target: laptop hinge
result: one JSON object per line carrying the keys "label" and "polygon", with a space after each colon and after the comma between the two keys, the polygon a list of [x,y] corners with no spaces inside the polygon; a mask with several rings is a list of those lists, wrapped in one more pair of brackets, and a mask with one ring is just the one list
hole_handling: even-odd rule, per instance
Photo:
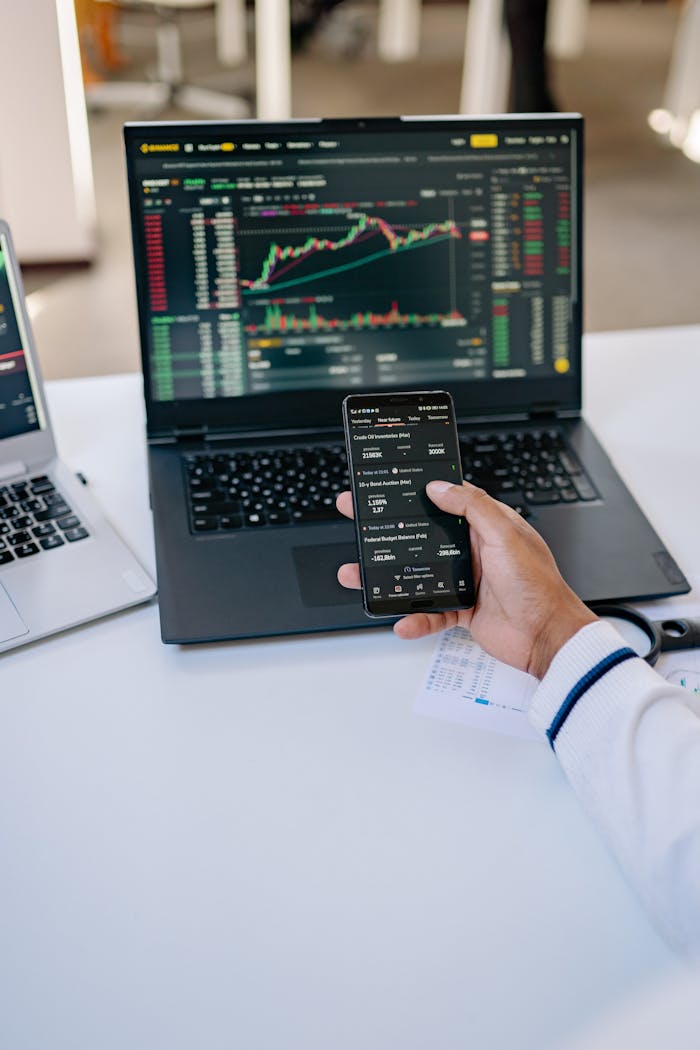
{"label": "laptop hinge", "polygon": [[203,424],[198,426],[184,427],[175,427],[173,431],[173,435],[176,440],[205,439],[208,435],[208,427]]}
{"label": "laptop hinge", "polygon": [[27,467],[23,461],[14,461],[0,465],[0,481],[19,475],[23,475],[28,472]]}
{"label": "laptop hinge", "polygon": [[537,404],[531,407],[528,413],[529,420],[536,422],[544,422],[556,420],[558,415],[556,403],[547,403]]}
{"label": "laptop hinge", "polygon": [[194,426],[192,427],[176,427],[167,431],[151,432],[148,436],[149,444],[158,445],[174,444],[179,441],[188,440],[200,440],[205,439],[208,435],[208,428],[205,426]]}

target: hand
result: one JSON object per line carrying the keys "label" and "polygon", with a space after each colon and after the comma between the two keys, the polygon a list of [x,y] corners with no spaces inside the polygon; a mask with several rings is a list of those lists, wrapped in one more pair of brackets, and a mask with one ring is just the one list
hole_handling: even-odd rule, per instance
{"label": "hand", "polygon": [[[394,625],[394,632],[403,639],[415,639],[457,625],[468,628],[477,642],[493,656],[517,668],[542,678],[555,654],[580,628],[597,619],[567,585],[559,573],[553,555],[540,535],[512,509],[488,496],[486,492],[466,482],[460,486],[437,480],[428,484],[426,491],[431,500],[444,511],[466,518],[470,525],[472,552],[477,596],[474,608],[442,613],[418,613],[405,616]],[[341,565],[338,571],[339,583],[348,588],[360,588],[359,566],[355,563]],[[337,508],[347,517],[353,517],[351,492],[342,492],[337,499]]]}

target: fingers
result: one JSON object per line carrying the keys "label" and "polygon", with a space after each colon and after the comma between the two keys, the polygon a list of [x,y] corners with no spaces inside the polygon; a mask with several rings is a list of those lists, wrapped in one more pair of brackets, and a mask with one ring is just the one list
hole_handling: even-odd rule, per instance
{"label": "fingers", "polygon": [[340,566],[337,572],[337,577],[340,584],[344,587],[350,589],[361,589],[361,583],[358,563],[345,563]]}
{"label": "fingers", "polygon": [[[465,481],[461,486],[441,481],[434,481],[427,485],[426,490],[429,497],[440,508],[450,513],[464,516],[479,534],[486,538],[490,532],[495,539],[495,533],[516,522],[522,527],[523,521],[513,509],[489,497],[485,491]],[[352,519],[354,515],[352,495],[350,491],[343,491],[336,497],[337,510],[346,517]]]}
{"label": "fingers", "polygon": [[[425,614],[421,613],[408,615],[397,622],[393,629],[397,637],[406,640],[415,640],[444,630],[461,623],[468,628],[471,621],[471,610],[461,610],[438,613]],[[338,582],[345,588],[359,590],[361,586],[359,567],[357,563],[345,563],[340,566],[337,573]]]}
{"label": "fingers", "polygon": [[[337,572],[337,579],[342,586],[349,589],[361,589],[361,583],[358,563],[345,563],[340,566]],[[351,491],[343,491],[336,497],[336,506],[340,513],[349,518],[353,519],[353,505]]]}
{"label": "fingers", "polygon": [[354,517],[353,505],[351,491],[344,491],[339,493],[336,499],[336,506],[339,512],[345,516],[351,519]]}
{"label": "fingers", "polygon": [[434,481],[427,484],[426,490],[430,499],[441,509],[453,514],[465,516],[470,524],[484,539],[495,538],[503,533],[504,529],[510,529],[514,522],[522,520],[513,509],[493,499],[483,490],[465,481],[461,486],[442,481]]}
{"label": "fingers", "polygon": [[[445,630],[458,624],[459,620],[459,615],[457,611],[450,611],[441,613],[417,613],[406,616],[397,622],[394,626],[394,633],[399,637],[405,640],[415,640]],[[462,621],[468,626],[464,618],[465,614],[462,610]]]}

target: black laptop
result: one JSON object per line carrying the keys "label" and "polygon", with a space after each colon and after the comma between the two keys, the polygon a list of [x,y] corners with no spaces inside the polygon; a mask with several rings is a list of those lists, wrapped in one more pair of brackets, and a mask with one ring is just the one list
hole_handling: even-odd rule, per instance
{"label": "black laptop", "polygon": [[340,402],[348,392],[449,388],[456,403],[466,476],[518,509],[546,537],[568,582],[585,601],[651,598],[689,591],[688,583],[581,417],[582,220],[583,122],[578,115],[477,118],[410,118],[228,123],[129,123],[125,133],[144,380],[162,634],[166,642],[193,642],[369,626],[358,596],[335,582],[338,564],[356,557],[352,526],[335,511],[335,495],[347,486]]}

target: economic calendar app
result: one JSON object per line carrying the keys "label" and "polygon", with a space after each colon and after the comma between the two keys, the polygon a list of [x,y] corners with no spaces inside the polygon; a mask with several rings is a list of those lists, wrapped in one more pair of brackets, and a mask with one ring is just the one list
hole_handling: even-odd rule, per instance
{"label": "economic calendar app", "polygon": [[365,576],[366,597],[370,607],[391,599],[435,607],[467,605],[471,592],[470,542],[465,519],[441,512],[426,495],[427,482],[440,479],[461,482],[461,468],[449,398],[438,395],[416,403],[384,404],[350,402],[348,411],[350,455]]}

